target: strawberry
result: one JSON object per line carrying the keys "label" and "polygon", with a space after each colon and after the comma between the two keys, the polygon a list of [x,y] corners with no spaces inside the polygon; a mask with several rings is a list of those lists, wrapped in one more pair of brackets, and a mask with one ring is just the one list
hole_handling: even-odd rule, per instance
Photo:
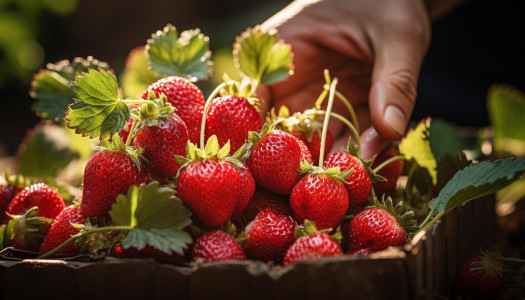
{"label": "strawberry", "polygon": [[240,217],[248,205],[255,191],[256,187],[255,181],[249,170],[246,167],[242,168],[237,168],[241,179],[241,190],[237,204],[232,214],[232,219],[236,220]]}
{"label": "strawberry", "polygon": [[1,223],[6,223],[10,219],[9,218],[6,214],[9,205],[12,199],[22,190],[17,184],[7,182],[5,185],[0,185],[0,221],[3,220]]}
{"label": "strawberry", "polygon": [[358,206],[366,202],[372,186],[372,180],[370,177],[369,169],[362,160],[355,156],[344,152],[335,152],[327,157],[324,163],[325,167],[329,168],[338,167],[343,172],[353,169],[353,172],[345,180],[347,184],[346,189],[348,193],[349,205],[353,207]]}
{"label": "strawberry", "polygon": [[188,131],[188,138],[194,143],[200,142],[199,141],[201,121],[204,109],[205,101],[202,91],[194,84],[188,80],[177,76],[171,76],[159,80],[148,87],[148,88],[143,94],[142,99],[148,99],[149,95],[149,91],[153,91],[157,97],[160,97],[161,93],[165,94],[169,102],[177,109],[177,113],[185,123]]}
{"label": "strawberry", "polygon": [[[387,180],[385,181],[374,182],[374,188],[377,195],[382,195],[382,194],[394,191],[396,186],[397,180],[402,173],[404,165],[404,162],[401,160],[396,160],[377,172],[377,174],[385,178]],[[388,147],[385,151],[378,155],[374,162],[372,166],[374,168],[378,166],[383,162],[392,157],[399,155],[397,151],[392,147]]]}
{"label": "strawberry", "polygon": [[126,147],[118,135],[116,134],[112,137],[113,145],[104,140],[100,142],[105,148],[91,157],[84,170],[83,185],[83,192],[80,210],[85,217],[105,217],[119,194],[125,194],[132,185],[139,185],[145,181],[145,171],[139,158],[141,151],[136,149]]}
{"label": "strawberry", "polygon": [[292,215],[293,213],[287,198],[269,191],[263,189],[257,186],[251,199],[243,213],[244,216],[248,222],[252,221],[256,216],[259,212],[267,208],[273,211],[274,213],[282,215]]}
{"label": "strawberry", "polygon": [[467,258],[458,268],[452,280],[451,289],[452,299],[460,298],[463,299],[493,299],[503,288],[505,281],[503,275],[503,262],[494,258],[490,253],[484,253],[484,254]]}
{"label": "strawberry", "polygon": [[152,258],[157,259],[163,261],[175,262],[180,263],[186,261],[185,255],[175,252],[173,252],[170,254],[163,252],[150,245],[146,245],[143,249],[139,250],[135,247],[123,248],[122,245],[118,245],[114,250],[113,255],[120,258]]}
{"label": "strawberry", "polygon": [[140,109],[139,120],[137,124],[137,129],[133,141],[135,147],[143,149],[143,156],[148,163],[147,168],[149,176],[161,182],[167,182],[170,178],[175,177],[180,166],[175,159],[175,155],[184,155],[186,151],[186,143],[188,139],[188,131],[185,124],[179,116],[174,112],[174,108],[168,103],[165,95],[161,94],[160,99],[155,99],[155,96],[151,91],[149,99],[153,102],[143,105]]}
{"label": "strawberry", "polygon": [[307,220],[305,222],[305,227],[304,231],[300,230],[296,230],[296,236],[298,237],[286,252],[283,263],[283,267],[306,259],[314,259],[322,257],[337,256],[342,256],[343,252],[339,243],[326,233],[318,232],[314,223]]}
{"label": "strawberry", "polygon": [[65,203],[57,191],[57,190],[44,183],[39,183],[30,186],[19,192],[11,201],[8,208],[8,213],[12,215],[20,215],[35,206],[39,207],[38,216],[54,219],[65,207]]}
{"label": "strawberry", "polygon": [[[87,221],[86,217],[82,215],[79,206],[69,206],[62,210],[60,214],[55,219],[51,225],[40,247],[39,253],[44,254],[52,250],[67,240],[73,235],[78,233],[82,230],[71,225],[76,224],[84,225]],[[81,252],[74,242],[69,244],[57,252],[57,254],[67,255],[72,256],[77,255]]]}
{"label": "strawberry", "polygon": [[409,235],[413,233],[419,229],[415,220],[413,211],[409,211],[399,215],[403,208],[402,202],[398,203],[394,208],[392,200],[389,196],[386,201],[383,199],[380,204],[376,197],[374,200],[374,206],[366,209],[355,216],[351,221],[348,228],[347,245],[347,254],[366,253],[372,253],[383,250],[391,246],[401,246],[405,244]]}
{"label": "strawberry", "polygon": [[290,197],[290,203],[296,219],[301,223],[307,219],[313,221],[321,229],[332,228],[337,226],[341,221],[348,207],[348,195],[345,186],[342,182],[345,176],[348,176],[348,172],[344,174],[339,174],[339,168],[325,170],[324,168],[314,167],[307,163],[303,162],[300,169],[306,174],[294,187]]}
{"label": "strawberry", "polygon": [[297,139],[297,141],[300,147],[301,151],[301,161],[305,161],[311,164],[313,163],[313,157],[306,143],[299,139]]}
{"label": "strawberry", "polygon": [[265,124],[261,133],[250,132],[250,141],[253,145],[247,163],[257,184],[264,188],[281,195],[289,195],[298,179],[301,159],[304,155],[302,154],[300,145],[297,138],[288,133],[278,130],[273,129],[273,124],[272,126]]}
{"label": "strawberry", "polygon": [[[311,154],[312,158],[313,164],[317,164],[319,160],[320,155],[321,143],[321,135],[320,130],[315,130],[312,132],[306,132],[293,128],[290,133],[304,142],[308,149]],[[333,137],[330,131],[328,129],[325,145],[325,157],[329,153],[332,148],[333,142]]]}
{"label": "strawberry", "polygon": [[246,258],[244,251],[238,242],[232,236],[221,230],[210,232],[203,235],[196,239],[194,243],[191,255],[193,261],[194,260],[201,258],[208,262],[213,261],[238,260],[245,260]]}
{"label": "strawberry", "polygon": [[246,241],[244,245],[246,253],[248,258],[260,260],[267,262],[272,261],[276,263],[281,262],[287,249],[293,242],[295,238],[294,233],[296,222],[291,216],[283,215],[278,215],[268,208],[259,212],[253,221],[249,223],[245,230],[245,234]]}
{"label": "strawberry", "polygon": [[179,196],[185,204],[189,207],[193,214],[199,222],[207,226],[220,226],[230,219],[241,197],[241,186],[242,182],[238,167],[242,167],[238,161],[226,159],[226,156],[229,152],[229,143],[219,150],[216,136],[212,136],[208,140],[205,150],[196,149],[195,145],[189,142],[187,147],[188,151],[188,158],[178,156],[177,158],[183,165],[177,179],[177,191]]}
{"label": "strawberry", "polygon": [[214,98],[210,104],[206,118],[206,137],[216,135],[220,144],[224,144],[229,140],[231,144],[231,152],[234,152],[243,145],[248,137],[249,131],[259,131],[263,124],[256,105],[243,97],[227,95],[225,96]]}

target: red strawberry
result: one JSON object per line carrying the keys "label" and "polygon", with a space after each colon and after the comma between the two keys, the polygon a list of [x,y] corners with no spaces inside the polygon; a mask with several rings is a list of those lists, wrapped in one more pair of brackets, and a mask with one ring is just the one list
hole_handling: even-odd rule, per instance
{"label": "red strawberry", "polygon": [[313,158],[311,153],[309,149],[306,144],[302,140],[298,139],[297,141],[300,147],[301,151],[301,161],[306,161],[311,164],[313,163]]}
{"label": "red strawberry", "polygon": [[249,170],[246,168],[238,168],[239,173],[241,180],[241,189],[239,199],[232,214],[232,219],[236,220],[240,217],[246,208],[255,191],[256,187],[255,181]]}
{"label": "red strawberry", "polygon": [[[180,166],[176,160],[175,155],[183,156],[186,152],[186,145],[188,138],[188,132],[185,124],[179,116],[173,112],[173,108],[167,101],[164,95],[161,95],[160,99],[156,100],[152,99],[152,104],[142,105],[139,117],[138,128],[133,140],[133,145],[138,148],[142,148],[144,152],[142,154],[148,163],[147,165],[148,173],[151,177],[165,183],[170,178],[175,177]],[[155,97],[153,94],[149,96]]]}
{"label": "red strawberry", "polygon": [[65,203],[57,191],[53,188],[43,183],[39,183],[30,186],[19,192],[12,200],[9,205],[8,210],[9,214],[14,215],[20,215],[36,205],[39,209],[38,216],[54,219],[65,207]]}
{"label": "red strawberry", "polygon": [[[82,230],[77,228],[71,224],[78,224],[83,225],[87,223],[86,217],[83,216],[80,211],[80,207],[76,206],[69,206],[63,210],[55,219],[51,225],[40,247],[39,253],[44,254],[52,250],[67,240],[73,235],[78,233]],[[76,245],[74,241],[56,253],[59,254],[73,256],[79,254],[80,250]]]}
{"label": "red strawberry", "polygon": [[502,271],[503,269],[503,265],[502,261],[495,259],[489,254],[482,254],[484,255],[470,257],[463,262],[458,268],[452,281],[452,285],[451,289],[452,299],[460,298],[463,299],[493,299],[503,288],[505,282]]}
{"label": "red strawberry", "polygon": [[274,213],[282,215],[292,215],[293,213],[287,198],[269,191],[263,189],[259,187],[256,187],[255,191],[243,214],[247,221],[249,222],[253,220],[259,212],[267,208],[273,211]]}
{"label": "red strawberry", "polygon": [[[387,181],[381,181],[374,183],[374,188],[377,195],[381,195],[385,193],[394,191],[396,186],[397,180],[402,173],[404,165],[404,162],[401,160],[397,160],[387,165],[382,169],[377,172],[377,174],[384,177]],[[392,157],[399,155],[393,147],[389,147],[376,158],[372,166],[374,168],[378,166],[383,162]]]}
{"label": "red strawberry", "polygon": [[101,217],[106,216],[119,194],[125,194],[132,185],[139,185],[145,181],[145,173],[144,168],[138,158],[140,151],[130,150],[124,150],[125,146],[119,136],[115,135],[113,138],[114,145],[105,144],[106,149],[97,153],[88,161],[84,170],[83,185],[83,192],[80,212],[87,217]]}
{"label": "red strawberry", "polygon": [[150,245],[146,245],[143,249],[139,250],[133,247],[124,248],[120,245],[115,248],[115,249],[113,254],[117,257],[124,258],[152,258],[157,259],[162,261],[166,261],[182,263],[186,260],[185,255],[175,252],[173,252],[170,254],[163,252]]}
{"label": "red strawberry", "polygon": [[289,195],[298,179],[301,159],[303,157],[299,143],[297,138],[288,133],[278,130],[273,130],[270,126],[265,125],[261,134],[253,134],[250,139],[253,143],[250,156],[246,162],[256,182],[262,187],[278,194],[285,195]]}
{"label": "red strawberry", "polygon": [[245,233],[246,241],[244,245],[246,253],[248,258],[260,260],[267,262],[272,261],[277,263],[281,262],[287,249],[293,242],[295,238],[294,231],[295,233],[296,222],[291,216],[279,215],[269,209],[265,209],[257,214],[255,218],[246,228]]}
{"label": "red strawberry", "polygon": [[243,145],[248,137],[249,131],[259,131],[263,124],[262,120],[256,107],[245,98],[241,97],[228,95],[228,96],[219,97],[212,100],[206,118],[206,137],[214,135],[218,136],[219,144],[224,144],[229,140],[231,144],[231,152],[234,152]]}
{"label": "red strawberry", "polygon": [[347,254],[366,253],[371,253],[383,250],[391,246],[401,246],[405,244],[409,235],[418,229],[413,211],[405,212],[402,216],[398,212],[402,212],[402,201],[393,207],[392,199],[389,196],[386,202],[383,200],[381,204],[376,198],[374,206],[363,211],[356,215],[351,221],[348,228],[347,245]]}
{"label": "red strawberry", "polygon": [[132,120],[131,118],[122,129],[118,131],[118,134],[123,141],[126,141],[129,135],[131,129],[134,122],[133,118]]}
{"label": "red strawberry", "polygon": [[333,228],[337,226],[341,221],[348,207],[348,195],[344,185],[336,174],[332,174],[320,168],[315,168],[308,164],[309,170],[303,170],[308,172],[295,186],[290,196],[290,203],[295,216],[298,222],[302,223],[307,219],[313,221],[319,229]]}
{"label": "red strawberry", "polygon": [[11,201],[22,189],[15,184],[9,183],[5,185],[0,185],[0,220],[4,220],[0,223],[6,223],[10,219],[6,214],[9,205]]}
{"label": "red strawberry", "polygon": [[327,157],[323,165],[327,168],[339,167],[342,173],[353,168],[353,172],[345,180],[347,184],[346,186],[350,206],[354,207],[365,203],[372,187],[372,180],[366,166],[360,159],[353,155],[341,152],[335,152]]}
{"label": "red strawberry", "polygon": [[193,214],[199,222],[207,226],[220,226],[230,219],[240,199],[241,193],[241,178],[238,167],[233,163],[241,163],[232,159],[224,160],[225,156],[229,153],[229,143],[219,150],[216,136],[212,136],[208,140],[205,151],[198,150],[193,144],[189,143],[187,149],[189,158],[178,157],[179,160],[185,161],[177,180],[177,192],[182,201],[189,207]]}
{"label": "red strawberry", "polygon": [[221,230],[218,230],[202,235],[195,241],[191,255],[193,260],[200,258],[202,258],[207,261],[243,260],[247,259],[244,251],[238,242],[232,236]]}
{"label": "red strawberry", "polygon": [[[292,129],[290,133],[298,138],[305,143],[310,152],[312,157],[312,162],[310,163],[317,164],[320,156],[321,142],[321,135],[319,130],[315,130],[308,136],[306,132],[295,129]],[[332,148],[333,142],[333,137],[330,131],[328,129],[325,144],[325,150],[324,152],[326,157]]]}
{"label": "red strawberry", "polygon": [[343,252],[340,245],[331,237],[326,233],[318,232],[314,224],[307,221],[305,224],[305,232],[306,234],[298,238],[287,250],[284,258],[283,265],[284,266],[295,263],[302,260],[333,256],[342,256]]}
{"label": "red strawberry", "polygon": [[201,123],[205,102],[202,91],[194,84],[188,80],[177,76],[172,76],[162,79],[149,86],[142,96],[143,99],[148,99],[149,91],[153,91],[159,98],[162,92],[165,94],[169,102],[177,109],[177,113],[185,123],[187,127],[189,139],[194,143],[198,143],[199,141]]}

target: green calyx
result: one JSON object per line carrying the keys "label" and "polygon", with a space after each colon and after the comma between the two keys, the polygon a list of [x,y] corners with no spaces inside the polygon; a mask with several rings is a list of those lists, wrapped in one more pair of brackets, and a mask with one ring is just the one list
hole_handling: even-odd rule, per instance
{"label": "green calyx", "polygon": [[330,168],[326,168],[322,167],[314,166],[305,160],[300,162],[300,170],[301,174],[305,174],[309,173],[313,175],[319,175],[323,174],[340,181],[344,184],[349,184],[345,180],[351,175],[354,169],[352,168],[344,172],[341,172],[338,166]]}
{"label": "green calyx", "polygon": [[145,159],[142,155],[144,151],[142,148],[138,148],[131,146],[126,145],[118,134],[115,134],[112,138],[111,142],[106,139],[101,140],[100,143],[99,150],[104,151],[122,151],[126,153],[132,160],[136,165],[139,171],[141,169],[142,165],[141,161],[145,161]]}
{"label": "green calyx", "polygon": [[24,249],[31,251],[38,251],[50,225],[54,221],[51,219],[37,216],[38,212],[38,207],[35,206],[31,208],[22,215],[13,215],[7,214],[12,218],[8,222],[4,235],[9,246],[13,246],[17,248]]}
{"label": "green calyx", "polygon": [[149,91],[148,98],[149,102],[143,104],[137,109],[136,114],[138,116],[137,125],[136,129],[146,126],[154,126],[158,124],[159,120],[166,120],[176,109],[169,103],[165,94],[161,93],[160,97],[157,97],[153,91]]}
{"label": "green calyx", "polygon": [[295,237],[296,239],[300,238],[304,236],[310,236],[315,234],[319,232],[329,234],[332,239],[338,243],[340,243],[342,239],[342,234],[340,229],[340,225],[331,235],[330,233],[333,231],[332,228],[327,228],[322,230],[318,230],[318,229],[314,222],[307,219],[306,219],[303,224],[302,226],[296,226],[295,231]]}
{"label": "green calyx", "polygon": [[248,80],[244,80],[240,82],[233,80],[226,74],[223,75],[224,87],[220,91],[220,96],[226,96],[228,95],[245,98],[256,110],[258,113],[260,110],[260,102],[258,98],[254,97],[257,86]]}
{"label": "green calyx", "polygon": [[392,198],[388,196],[385,201],[385,196],[383,195],[381,202],[375,196],[373,199],[373,205],[368,208],[377,208],[385,210],[397,220],[399,224],[403,227],[408,236],[414,235],[420,228],[417,223],[414,212],[410,210],[403,213],[404,206],[402,201],[398,202],[394,207]]}
{"label": "green calyx", "polygon": [[360,151],[359,150],[359,146],[354,143],[352,139],[353,138],[349,138],[346,150],[344,152],[353,156],[359,159],[362,163],[363,167],[369,175],[373,183],[382,182],[386,181],[386,178],[378,174],[372,169],[372,166],[375,160],[376,156],[368,160],[363,160],[359,155]]}
{"label": "green calyx", "polygon": [[272,123],[276,123],[278,128],[281,128],[283,131],[290,132],[293,130],[301,132],[306,138],[308,142],[311,142],[314,134],[317,132],[318,136],[321,137],[322,133],[323,122],[320,117],[320,115],[315,113],[317,109],[309,109],[302,113],[297,112],[291,115],[289,109],[285,106],[281,106],[278,113],[276,113],[273,107],[271,111],[267,118],[267,122]]}

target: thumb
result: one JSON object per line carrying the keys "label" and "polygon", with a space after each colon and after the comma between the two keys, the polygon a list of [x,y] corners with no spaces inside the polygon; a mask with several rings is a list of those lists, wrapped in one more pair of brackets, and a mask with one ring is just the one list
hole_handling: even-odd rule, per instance
{"label": "thumb", "polygon": [[419,75],[421,63],[427,47],[425,40],[419,36],[412,36],[405,33],[400,35],[393,35],[382,36],[375,48],[376,55],[373,69],[371,90],[369,96],[369,104],[372,123],[381,138],[392,140],[400,139],[403,136],[414,106],[417,92],[417,79]]}

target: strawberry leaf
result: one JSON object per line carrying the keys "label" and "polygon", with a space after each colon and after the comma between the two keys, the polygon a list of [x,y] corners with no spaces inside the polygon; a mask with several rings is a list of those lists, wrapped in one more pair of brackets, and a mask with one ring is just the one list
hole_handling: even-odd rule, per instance
{"label": "strawberry leaf", "polygon": [[45,70],[42,70],[35,75],[31,85],[30,96],[36,100],[33,106],[34,111],[42,118],[48,120],[63,120],[66,111],[69,104],[73,103],[74,93],[70,87],[70,81],[75,79],[76,76],[91,69],[109,69],[107,63],[101,62],[90,56],[86,59],[77,57],[71,62],[68,60],[63,60],[55,64],[48,64]]}
{"label": "strawberry leaf", "polygon": [[290,44],[286,44],[281,40],[278,41],[275,35],[266,32],[262,32],[259,27],[255,27],[246,31],[236,39],[233,52],[235,65],[244,75],[264,84],[270,84],[284,80],[287,76],[291,74],[293,69],[293,57]]}
{"label": "strawberry leaf", "polygon": [[519,179],[525,172],[525,158],[508,158],[504,160],[486,161],[471,165],[457,172],[453,177],[443,188],[435,199],[431,201],[430,208],[434,211],[434,215],[447,212],[462,204],[480,197],[493,193]]}
{"label": "strawberry leaf", "polygon": [[191,236],[182,229],[191,224],[188,211],[182,204],[181,200],[174,196],[174,190],[168,187],[159,187],[159,182],[152,182],[147,185],[142,187],[132,186],[128,191],[127,195],[119,195],[109,214],[113,219],[116,226],[130,226],[132,229],[123,240],[123,248],[135,247],[140,250],[147,245],[152,246],[161,251],[167,253],[176,252],[182,254],[185,247],[192,242]]}
{"label": "strawberry leaf", "polygon": [[209,49],[209,38],[201,33],[199,29],[185,31],[181,33],[179,38],[177,29],[173,25],[169,24],[161,31],[157,31],[147,42],[146,50],[149,57],[150,65],[152,69],[163,74],[168,75],[180,76],[190,78],[194,77],[202,80],[208,76],[210,65],[210,59],[211,53]]}
{"label": "strawberry leaf", "polygon": [[434,155],[432,151],[429,139],[429,131],[431,119],[427,118],[419,122],[416,127],[410,130],[402,140],[399,146],[399,150],[406,158],[406,160],[414,159],[417,164],[422,167],[427,169],[432,179],[433,184],[436,184],[437,180],[437,163]]}
{"label": "strawberry leaf", "polygon": [[97,71],[91,69],[87,72],[78,77],[76,81],[72,83],[72,87],[77,97],[74,102],[69,108],[66,119],[68,127],[75,129],[77,133],[94,137],[99,137],[103,138],[111,136],[118,132],[127,122],[130,118],[130,108],[118,98],[118,84],[115,76],[110,72],[100,69]]}
{"label": "strawberry leaf", "polygon": [[142,97],[143,92],[149,85],[162,78],[163,76],[154,71],[149,69],[149,62],[147,54],[144,47],[140,47],[131,50],[126,60],[126,64],[120,78],[120,80],[124,97],[137,98]]}

